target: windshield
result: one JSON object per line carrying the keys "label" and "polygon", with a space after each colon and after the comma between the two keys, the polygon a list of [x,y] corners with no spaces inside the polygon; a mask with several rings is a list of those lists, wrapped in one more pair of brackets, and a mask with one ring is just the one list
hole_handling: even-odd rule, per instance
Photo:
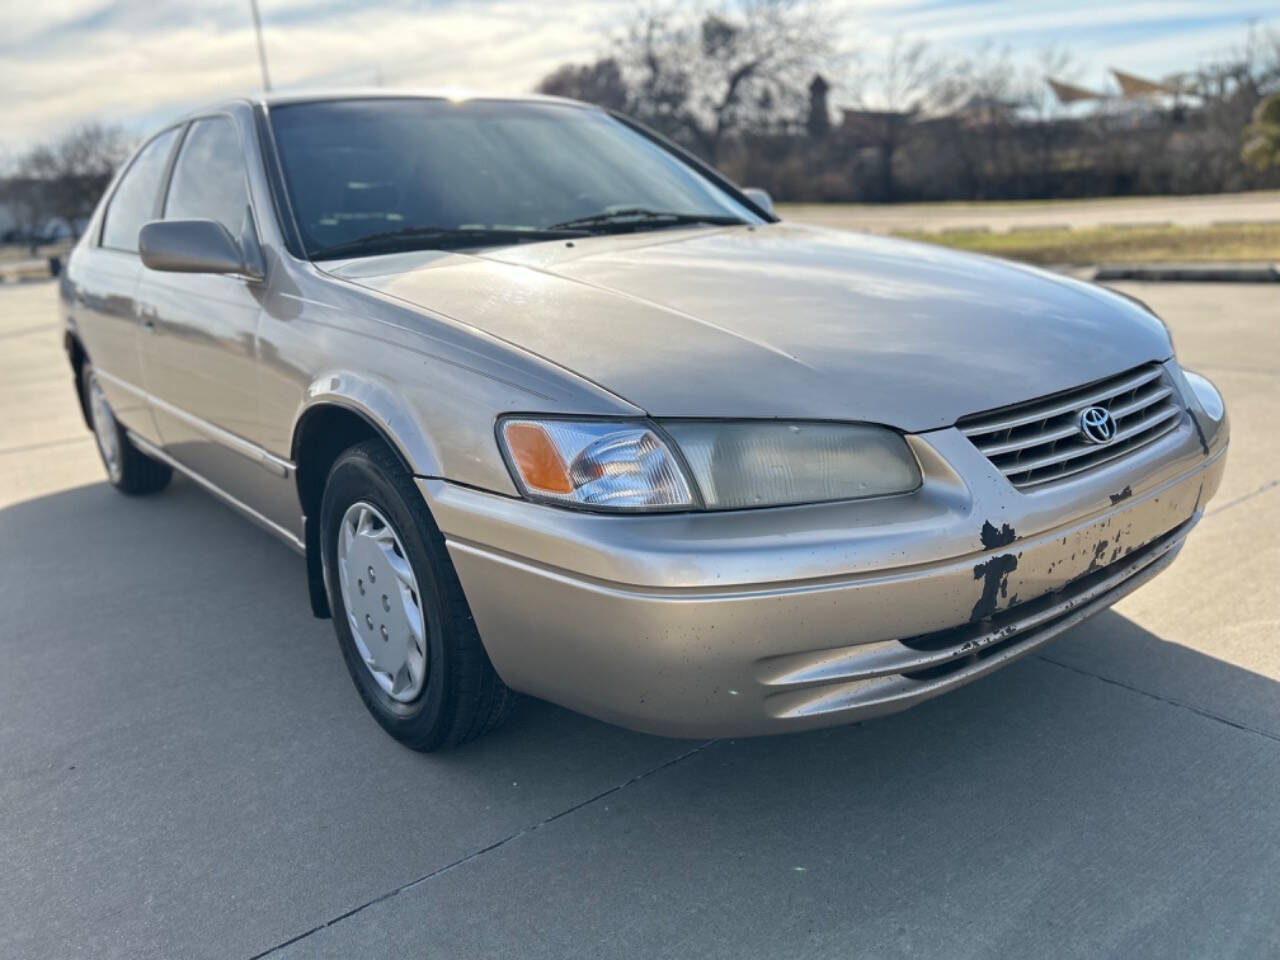
{"label": "windshield", "polygon": [[452,248],[668,227],[692,223],[761,223],[760,217],[676,156],[603,112],[554,103],[406,98],[326,101],[272,107],[270,117],[286,185],[307,255],[314,259],[424,248]]}

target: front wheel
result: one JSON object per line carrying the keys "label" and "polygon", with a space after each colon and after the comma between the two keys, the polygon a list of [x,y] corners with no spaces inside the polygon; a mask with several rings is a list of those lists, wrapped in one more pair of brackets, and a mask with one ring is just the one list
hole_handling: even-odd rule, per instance
{"label": "front wheel", "polygon": [[412,479],[384,443],[370,440],[343,453],[330,470],[323,495],[320,518],[325,584],[342,654],[363,701],[380,725],[396,739],[416,750],[430,751],[459,744],[495,728],[508,714],[514,697],[495,672],[483,647],[441,535]]}
{"label": "front wheel", "polygon": [[91,364],[86,361],[81,370],[82,388],[90,423],[93,430],[97,447],[109,480],[117,489],[129,495],[143,495],[157,492],[167,486],[173,473],[170,467],[144,454],[134,446],[127,433],[116,419]]}

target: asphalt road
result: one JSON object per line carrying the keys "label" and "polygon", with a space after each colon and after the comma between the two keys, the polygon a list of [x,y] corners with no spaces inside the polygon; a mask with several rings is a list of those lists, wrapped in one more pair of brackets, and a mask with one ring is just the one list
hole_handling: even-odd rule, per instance
{"label": "asphalt road", "polygon": [[344,670],[329,624],[309,617],[300,558],[184,481],[152,499],[130,500],[110,490],[76,409],[58,337],[52,284],[0,290],[0,957],[832,957],[1256,957],[1280,955],[1280,360],[1280,294],[1275,286],[1129,286],[1170,321],[1183,361],[1219,382],[1234,416],[1234,442],[1224,486],[1174,568],[1118,606],[994,676],[900,716],[825,732],[762,740],[678,742],[629,733],[529,700],[498,734],[451,753],[424,757],[396,746],[367,716]]}
{"label": "asphalt road", "polygon": [[883,204],[879,205],[835,204],[785,205],[779,209],[786,218],[832,227],[883,233],[906,231],[936,231],[984,228],[996,232],[1026,229],[1065,228],[1079,229],[1100,227],[1172,224],[1185,227],[1207,226],[1217,223],[1280,223],[1280,191],[1256,191],[1234,194],[1113,198],[1055,201],[1024,201],[1000,203]]}

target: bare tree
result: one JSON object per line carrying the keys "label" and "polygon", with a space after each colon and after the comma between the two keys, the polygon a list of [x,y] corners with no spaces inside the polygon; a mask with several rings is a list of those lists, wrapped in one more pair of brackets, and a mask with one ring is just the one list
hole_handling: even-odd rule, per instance
{"label": "bare tree", "polygon": [[910,125],[925,111],[943,109],[957,102],[961,88],[955,81],[951,60],[934,53],[924,41],[913,41],[897,35],[882,60],[871,62],[870,71],[860,75],[855,101],[860,108],[846,114],[850,134],[858,141],[874,148],[878,156],[879,198],[887,201],[896,199],[898,191],[894,169],[895,158],[904,142]]}
{"label": "bare tree", "polygon": [[824,5],[813,0],[726,0],[715,6],[689,12],[688,7],[643,10],[616,41],[617,54],[632,91],[632,108],[637,117],[680,139],[714,163],[725,139],[745,133],[803,125],[807,107],[808,85],[815,72],[840,72],[840,60],[833,42],[833,22]]}
{"label": "bare tree", "polygon": [[1237,190],[1262,184],[1241,160],[1241,132],[1250,124],[1263,97],[1280,89],[1280,33],[1260,30],[1255,23],[1249,29],[1242,43],[1207,60],[1195,72],[1184,79],[1183,86],[1192,100],[1199,104],[1195,129],[1183,138],[1177,157],[1179,171],[1189,188],[1200,189],[1202,184],[1209,184],[1211,189]]}
{"label": "bare tree", "polygon": [[919,40],[911,41],[898,34],[894,39],[882,65],[879,97],[886,110],[905,113],[915,113],[932,109],[941,109],[954,103],[959,97],[959,87],[956,82],[954,62],[930,49],[927,41]]}
{"label": "bare tree", "polygon": [[1081,71],[1071,51],[1065,47],[1050,45],[1041,50],[1035,64],[1023,77],[1024,95],[1027,110],[1033,118],[1042,121],[1062,115],[1064,106],[1047,81],[1051,78],[1068,83],[1078,83]]}
{"label": "bare tree", "polygon": [[1234,98],[1252,103],[1250,109],[1265,95],[1280,87],[1280,31],[1261,29],[1256,22],[1250,24],[1243,41],[1226,52],[1204,63],[1187,81],[1187,86],[1194,92],[1209,99],[1223,101]]}
{"label": "bare tree", "polygon": [[923,151],[935,151],[937,142],[946,144],[941,153],[949,170],[950,188],[971,195],[982,195],[988,183],[1016,178],[1024,166],[1022,145],[1009,132],[1018,125],[1018,113],[1024,106],[1026,93],[1018,66],[1013,61],[1007,48],[985,45],[968,57],[928,63],[917,75],[923,101],[933,114],[928,125],[932,136],[924,138]]}
{"label": "bare tree", "polygon": [[630,105],[630,95],[617,60],[611,56],[585,65],[565,64],[544,78],[537,86],[537,92],[580,100],[598,105],[612,110],[627,111]]}
{"label": "bare tree", "polygon": [[[961,56],[900,35],[877,56],[864,55],[855,74],[852,56],[833,47],[838,32],[819,3],[800,0],[688,0],[688,5],[644,8],[612,40],[611,54],[589,65],[563,68],[544,79],[541,89],[623,109],[716,163],[737,180],[770,186],[779,197],[828,200],[981,199],[1237,190],[1280,185],[1280,166],[1253,170],[1241,157],[1242,136],[1263,97],[1280,92],[1280,33],[1253,28],[1244,43],[1218,55],[1197,72],[1163,80],[1172,93],[1140,103],[1115,99],[1083,109],[1062,107],[1045,81],[1048,76],[1074,83],[1079,72],[1065,50],[1050,48],[1035,59],[992,45]],[[1273,149],[1256,124],[1244,137],[1255,163]],[[832,101],[844,108],[828,129],[827,80]],[[1257,123],[1272,123],[1273,113],[1257,113]]]}
{"label": "bare tree", "polygon": [[17,174],[37,187],[42,213],[64,219],[74,232],[78,229],[78,222],[89,216],[118,166],[126,160],[132,149],[131,139],[121,127],[90,123],[78,127],[52,143],[36,146],[19,159]]}

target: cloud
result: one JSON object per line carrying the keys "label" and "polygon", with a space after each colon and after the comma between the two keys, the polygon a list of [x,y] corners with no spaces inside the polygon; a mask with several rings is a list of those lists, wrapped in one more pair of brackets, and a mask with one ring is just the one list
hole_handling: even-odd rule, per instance
{"label": "cloud", "polygon": [[[42,0],[37,5],[11,2],[0,8],[0,87],[6,94],[0,145],[15,149],[88,119],[122,122],[141,133],[202,102],[255,92],[261,83],[247,0],[190,0],[179,4],[150,0]],[[592,58],[605,47],[605,35],[634,9],[632,0],[563,0],[541,3],[512,0],[260,0],[273,82],[281,88],[333,85],[463,86],[494,91],[527,90],[560,62]],[[928,39],[940,49],[963,51],[986,41],[1009,45],[1016,55],[1030,58],[1050,43],[1072,48],[1078,62],[1095,74],[1111,64],[1156,74],[1185,69],[1243,37],[1246,20],[1268,14],[1269,4],[1248,0],[1216,0],[1208,14],[1202,0],[1073,0],[1015,4],[993,0],[827,0],[841,43],[875,57],[897,34]]]}
{"label": "cloud", "polygon": [[[208,2],[186,6],[121,2],[105,4],[54,0],[31,17],[17,17],[8,5],[0,20],[0,87],[7,92],[1,141],[27,141],[85,119],[120,121],[135,126],[152,123],[208,100],[251,93],[261,85],[247,3]],[[564,59],[587,59],[600,49],[603,29],[624,10],[622,3],[566,3],[551,17],[546,8],[519,2],[450,3],[429,5],[334,3],[320,5],[263,0],[266,39],[273,82],[279,88],[345,84],[386,83],[526,90]],[[158,21],[147,14],[157,7],[168,11]]]}

